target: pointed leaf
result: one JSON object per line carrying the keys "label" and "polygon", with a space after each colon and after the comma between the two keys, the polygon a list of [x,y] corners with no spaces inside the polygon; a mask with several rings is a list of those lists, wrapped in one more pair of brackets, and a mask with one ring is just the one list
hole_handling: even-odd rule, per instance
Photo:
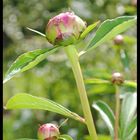
{"label": "pointed leaf", "polygon": [[[85,83],[90,84],[104,84],[111,85],[112,84],[111,80],[107,80],[95,78],[88,78],[90,79],[86,79],[85,82]],[[137,83],[134,81],[129,80],[125,80],[123,84],[122,85],[122,86],[136,88],[137,87]]]}
{"label": "pointed leaf", "polygon": [[89,78],[91,79],[87,79],[86,78],[85,83],[92,84],[112,84],[109,80],[105,80],[96,78]]}
{"label": "pointed leaf", "polygon": [[[98,134],[98,140],[112,140],[111,136],[107,135],[104,135]],[[91,136],[85,136],[85,139],[83,140],[93,140],[89,137]]]}
{"label": "pointed leaf", "polygon": [[137,94],[135,93],[133,94],[129,94],[125,96],[123,100],[121,109],[120,122],[121,134],[123,138],[129,131],[127,131],[129,128],[131,123],[134,118],[136,113],[137,103]]}
{"label": "pointed leaf", "polygon": [[80,37],[81,39],[82,37],[82,39],[86,37],[86,35],[90,32],[98,25],[100,21],[98,21],[88,26],[82,33]]}
{"label": "pointed leaf", "polygon": [[32,29],[28,27],[27,28],[27,29],[40,35],[44,37],[46,37],[46,35],[36,30]]}
{"label": "pointed leaf", "polygon": [[111,109],[105,102],[101,101],[98,101],[91,106],[94,107],[100,114],[102,118],[106,124],[110,132],[110,134],[113,138],[114,134],[114,126],[115,118],[113,113]]}
{"label": "pointed leaf", "polygon": [[98,139],[101,140],[112,140],[111,136],[107,135],[98,135]]}
{"label": "pointed leaf", "polygon": [[114,37],[118,34],[123,32],[134,25],[136,22],[136,16],[121,16],[123,17],[118,17],[114,19],[108,19],[102,23],[98,29],[97,30],[94,37],[93,37],[89,43],[89,44],[86,49],[85,52],[82,52],[82,54],[92,49],[95,48],[100,45],[106,41],[108,41],[108,40],[113,38]]}
{"label": "pointed leaf", "polygon": [[25,138],[21,138],[19,139],[15,139],[18,140],[38,140],[36,139]]}
{"label": "pointed leaf", "polygon": [[124,138],[129,140],[130,139],[131,140],[136,133],[137,131],[137,117],[138,116],[134,117],[132,121],[130,122],[128,126],[125,134],[127,135],[125,136],[124,137]]}
{"label": "pointed leaf", "polygon": [[11,79],[13,77],[18,73],[20,73],[32,68],[42,61],[43,60],[48,56],[57,50],[59,48],[55,48],[51,49],[46,48],[44,49],[39,49],[25,53],[19,56],[16,60],[11,66],[7,72],[5,78],[3,82],[4,83]]}
{"label": "pointed leaf", "polygon": [[130,87],[137,88],[137,83],[134,81],[129,80],[125,80],[123,84],[123,86]]}
{"label": "pointed leaf", "polygon": [[66,108],[59,104],[55,102],[48,99],[43,98],[34,96],[24,93],[19,93],[21,94],[18,94],[14,96],[10,99],[8,101],[6,105],[6,109],[39,109],[51,111],[57,113],[74,119],[84,123],[84,119],[80,117],[80,116],[73,112],[72,112]]}
{"label": "pointed leaf", "polygon": [[59,140],[73,140],[71,136],[67,135],[60,135],[58,139]]}

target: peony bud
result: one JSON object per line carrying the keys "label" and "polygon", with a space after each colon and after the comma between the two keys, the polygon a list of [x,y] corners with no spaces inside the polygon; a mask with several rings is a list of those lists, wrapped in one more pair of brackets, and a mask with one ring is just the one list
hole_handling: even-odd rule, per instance
{"label": "peony bud", "polygon": [[46,28],[46,36],[49,42],[54,45],[64,45],[66,46],[71,44],[76,43],[76,42],[79,38],[81,33],[86,27],[86,22],[85,22],[79,17],[74,14],[75,13],[69,12],[65,12],[67,13],[62,13],[56,16],[49,20],[49,21]]}
{"label": "peony bud", "polygon": [[121,73],[117,72],[116,72],[112,74],[112,79],[111,80],[113,84],[122,84],[124,81],[123,75]]}
{"label": "peony bud", "polygon": [[131,2],[133,6],[137,6],[137,0],[132,0],[132,2]]}
{"label": "peony bud", "polygon": [[114,40],[114,43],[118,45],[122,44],[123,42],[123,36],[121,35],[117,35]]}
{"label": "peony bud", "polygon": [[46,123],[48,124],[45,124],[39,127],[38,132],[38,136],[39,140],[57,140],[58,137],[60,133],[58,127],[55,125],[50,123]]}

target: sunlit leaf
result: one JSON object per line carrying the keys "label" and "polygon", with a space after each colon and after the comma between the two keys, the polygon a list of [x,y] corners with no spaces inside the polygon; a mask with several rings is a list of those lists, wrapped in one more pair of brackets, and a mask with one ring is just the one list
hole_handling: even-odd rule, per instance
{"label": "sunlit leaf", "polygon": [[137,102],[137,94],[135,93],[133,94],[127,94],[124,98],[123,102],[122,103],[121,111],[120,120],[120,127],[122,136],[121,136],[122,138],[128,135],[129,131],[127,131],[131,128],[129,128],[130,126],[133,127],[130,125],[134,125],[136,120],[135,119],[134,124],[133,123],[134,118],[136,114]]}
{"label": "sunlit leaf", "polygon": [[83,32],[80,36],[81,39],[82,37],[82,39],[86,37],[86,35],[90,32],[98,25],[100,21],[98,21],[88,26]]}
{"label": "sunlit leaf", "polygon": [[134,117],[133,121],[132,119],[128,126],[125,134],[127,135],[125,137],[124,135],[125,139],[129,139],[128,140],[130,139],[131,140],[136,133],[137,131],[137,117],[138,116]]}
{"label": "sunlit leaf", "polygon": [[5,76],[5,78],[3,82],[4,83],[11,79],[13,77],[18,73],[20,73],[32,68],[42,61],[43,60],[48,56],[56,51],[59,48],[55,48],[51,49],[46,48],[44,49],[39,49],[25,53],[19,56],[11,66],[8,70]]}
{"label": "sunlit leaf", "polygon": [[19,139],[15,139],[18,140],[38,140],[36,139],[25,138],[21,138]]}
{"label": "sunlit leaf", "polygon": [[60,135],[58,139],[59,140],[73,140],[71,136],[67,135],[63,134],[65,135]]}
{"label": "sunlit leaf", "polygon": [[95,78],[89,78],[91,79],[87,79],[86,78],[85,83],[92,84],[110,84],[112,83],[108,80],[104,80]]}
{"label": "sunlit leaf", "polygon": [[106,124],[110,132],[110,134],[113,138],[114,134],[114,126],[115,118],[113,113],[111,109],[105,102],[101,101],[98,101],[91,106],[94,107],[100,114],[102,118]]}
{"label": "sunlit leaf", "polygon": [[123,35],[124,41],[126,43],[130,45],[132,45],[136,43],[137,42],[137,38],[134,36],[129,36],[131,35],[127,36],[129,35]]}
{"label": "sunlit leaf", "polygon": [[99,135],[98,138],[100,140],[112,140],[111,136],[101,135]]}
{"label": "sunlit leaf", "polygon": [[[112,140],[111,136],[107,135],[104,135],[98,134],[98,140]],[[85,136],[84,140],[93,140],[89,137],[91,136]]]}
{"label": "sunlit leaf", "polygon": [[80,117],[80,116],[73,112],[72,112],[66,108],[59,104],[55,102],[48,99],[43,98],[39,97],[33,96],[29,94],[23,93],[19,93],[21,94],[16,94],[16,95],[9,99],[6,105],[6,109],[37,109],[46,110],[60,114],[68,117],[72,118],[81,122],[84,122],[84,119]]}
{"label": "sunlit leaf", "polygon": [[95,48],[99,46],[103,43],[111,39],[116,36],[116,35],[125,31],[129,28],[132,27],[135,23],[136,25],[136,16],[121,16],[123,17],[118,17],[114,19],[108,19],[102,23],[98,29],[97,30],[94,37],[91,40],[88,45],[86,49],[80,53],[81,55],[90,50]]}
{"label": "sunlit leaf", "polygon": [[123,84],[124,86],[129,87],[137,88],[137,83],[134,81],[129,80],[125,80]]}
{"label": "sunlit leaf", "polygon": [[[86,79],[85,82],[87,84],[91,84],[96,85],[101,84],[104,85],[102,84],[107,85],[112,85],[113,86],[112,82],[110,81],[112,80],[106,80],[95,78],[88,78],[90,79]],[[125,80],[123,84],[121,85],[127,87],[137,88],[137,83],[134,81],[129,80]]]}

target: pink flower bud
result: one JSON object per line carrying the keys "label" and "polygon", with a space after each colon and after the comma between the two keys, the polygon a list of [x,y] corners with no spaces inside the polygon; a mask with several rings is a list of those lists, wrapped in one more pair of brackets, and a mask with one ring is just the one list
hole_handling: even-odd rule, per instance
{"label": "pink flower bud", "polygon": [[112,74],[112,79],[111,80],[113,84],[118,84],[118,85],[123,83],[124,81],[123,75],[121,73],[117,72],[116,72]]}
{"label": "pink flower bud", "polygon": [[75,13],[69,12],[65,12],[67,13],[62,13],[56,16],[49,20],[49,21],[46,28],[46,36],[49,42],[54,45],[69,45],[74,43],[78,40],[81,33],[86,27],[86,22],[85,22],[79,17],[74,14]]}
{"label": "pink flower bud", "polygon": [[123,36],[121,35],[117,35],[114,40],[114,43],[118,45],[122,44],[124,39],[123,40]]}
{"label": "pink flower bud", "polygon": [[137,6],[137,0],[132,0],[132,2],[131,2],[133,6]]}
{"label": "pink flower bud", "polygon": [[38,136],[39,140],[57,140],[58,137],[60,133],[58,127],[55,125],[50,123],[46,123],[48,124],[45,124],[39,127],[38,132]]}

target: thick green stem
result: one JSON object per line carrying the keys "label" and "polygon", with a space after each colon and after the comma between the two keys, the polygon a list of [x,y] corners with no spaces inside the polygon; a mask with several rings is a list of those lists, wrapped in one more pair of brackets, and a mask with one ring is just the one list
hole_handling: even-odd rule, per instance
{"label": "thick green stem", "polygon": [[116,98],[116,103],[115,116],[115,120],[114,133],[114,140],[119,140],[118,132],[119,128],[119,119],[120,105],[120,99],[119,95],[120,97],[119,89],[118,85],[115,85],[116,91],[116,96],[115,94]]}
{"label": "thick green stem", "polygon": [[87,95],[85,88],[85,87],[82,74],[81,69],[79,62],[77,50],[76,51],[75,46],[71,45],[66,47],[65,46],[65,51],[71,64],[74,75],[76,82],[79,93],[80,98],[82,106],[82,108],[83,110],[86,123],[91,139],[92,140],[97,140],[97,136],[95,127],[92,116],[88,100]]}

